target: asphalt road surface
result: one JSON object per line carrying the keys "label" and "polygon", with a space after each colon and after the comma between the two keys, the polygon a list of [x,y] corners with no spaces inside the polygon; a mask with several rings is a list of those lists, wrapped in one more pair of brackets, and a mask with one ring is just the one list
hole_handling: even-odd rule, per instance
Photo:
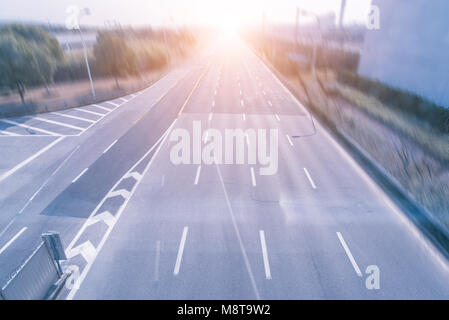
{"label": "asphalt road surface", "polygon": [[[449,278],[446,264],[403,214],[325,130],[311,118],[307,110],[289,93],[256,55],[241,43],[231,45],[224,43],[215,45],[198,57],[175,69],[149,88],[122,98],[85,107],[27,117],[0,120],[0,278],[3,282],[40,241],[40,233],[52,230],[60,232],[68,258],[64,268],[76,271],[61,294],[60,299],[416,299],[449,299]],[[182,128],[194,138],[194,123],[201,126],[202,149],[215,137],[213,132],[224,134],[229,129],[277,130],[277,169],[273,175],[261,175],[262,163],[208,163],[174,164],[171,155],[178,142],[172,136]],[[243,139],[247,151],[257,142],[248,135]]]}

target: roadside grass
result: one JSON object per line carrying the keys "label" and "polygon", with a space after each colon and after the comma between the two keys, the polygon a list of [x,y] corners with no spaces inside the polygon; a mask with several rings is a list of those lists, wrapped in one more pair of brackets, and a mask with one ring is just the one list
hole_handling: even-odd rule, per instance
{"label": "roadside grass", "polygon": [[338,83],[336,89],[341,96],[355,105],[359,107],[377,119],[390,126],[398,130],[434,154],[438,158],[443,161],[449,161],[449,135],[434,131],[418,120],[413,118],[402,112],[393,109],[387,106],[374,97],[366,94],[354,88]]}

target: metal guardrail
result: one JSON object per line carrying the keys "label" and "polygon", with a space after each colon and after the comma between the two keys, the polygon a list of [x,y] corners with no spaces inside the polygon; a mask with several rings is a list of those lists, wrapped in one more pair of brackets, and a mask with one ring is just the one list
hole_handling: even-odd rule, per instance
{"label": "metal guardrail", "polygon": [[59,291],[68,276],[63,273],[59,262],[61,260],[66,260],[63,248],[58,233],[52,232],[41,235],[43,240],[26,260],[17,269],[10,277],[4,286],[0,290],[0,299],[9,300],[30,300],[53,299]]}

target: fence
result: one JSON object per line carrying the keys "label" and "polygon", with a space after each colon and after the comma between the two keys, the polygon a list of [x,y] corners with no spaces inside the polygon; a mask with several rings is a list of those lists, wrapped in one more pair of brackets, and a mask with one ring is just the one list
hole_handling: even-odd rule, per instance
{"label": "fence", "polygon": [[62,271],[59,261],[66,259],[58,233],[47,233],[42,235],[43,240],[32,253],[12,275],[6,283],[0,290],[0,299],[11,300],[31,300],[54,299],[61,288],[67,277]]}

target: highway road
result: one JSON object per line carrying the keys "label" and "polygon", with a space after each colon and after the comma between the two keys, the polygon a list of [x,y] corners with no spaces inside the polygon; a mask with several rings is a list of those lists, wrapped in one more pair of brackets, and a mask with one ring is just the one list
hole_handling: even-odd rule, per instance
{"label": "highway road", "polygon": [[[4,279],[32,250],[39,241],[41,232],[59,230],[69,258],[64,267],[78,271],[61,294],[62,299],[449,299],[448,267],[438,252],[429,244],[404,215],[319,123],[313,122],[309,112],[282,85],[257,56],[241,42],[216,44],[197,58],[173,70],[152,86],[135,94],[90,106],[34,116],[0,120],[0,144],[3,155],[0,160],[0,279]],[[209,163],[174,164],[171,155],[178,142],[172,134],[184,128],[194,138],[194,125],[201,123],[203,148],[216,133],[231,129],[277,130],[277,171],[271,175],[260,175],[264,164],[246,162],[241,164]],[[248,150],[256,142],[247,136],[244,142]]]}

